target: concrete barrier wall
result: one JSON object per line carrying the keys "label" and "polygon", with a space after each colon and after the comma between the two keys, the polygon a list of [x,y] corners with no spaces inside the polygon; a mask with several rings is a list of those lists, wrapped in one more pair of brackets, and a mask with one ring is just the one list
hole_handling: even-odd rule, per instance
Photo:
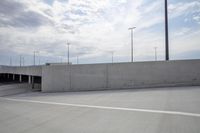
{"label": "concrete barrier wall", "polygon": [[130,88],[151,87],[170,86],[191,85],[200,85],[200,61],[170,61],[166,62],[148,62],[128,64],[123,64],[109,65],[108,75],[109,79],[108,81],[109,85],[109,88]]}
{"label": "concrete barrier wall", "polygon": [[56,66],[43,66],[42,71],[42,91],[45,92],[57,92],[70,90],[71,86],[70,88],[70,80],[71,82],[70,77],[70,67],[66,65],[61,65],[63,66],[54,65]]}
{"label": "concrete barrier wall", "polygon": [[20,83],[16,83],[14,84],[1,84],[0,87],[0,96],[5,96],[18,94],[22,93],[29,92],[32,90],[32,86],[29,84],[25,83],[22,83],[18,84]]}
{"label": "concrete barrier wall", "polygon": [[108,88],[107,83],[107,74],[108,74],[106,70],[107,70],[107,65],[103,64],[96,65],[96,64],[94,65],[77,65],[71,66],[71,90],[75,91],[78,90],[93,90],[95,88],[96,90],[100,89],[104,89]]}
{"label": "concrete barrier wall", "polygon": [[42,91],[45,92],[68,91],[93,90],[119,89],[136,88],[150,87],[171,86],[199,85],[200,85],[200,60],[187,60],[183,61],[171,61],[147,62],[127,63],[105,64],[76,65],[56,66],[43,66],[42,71]]}

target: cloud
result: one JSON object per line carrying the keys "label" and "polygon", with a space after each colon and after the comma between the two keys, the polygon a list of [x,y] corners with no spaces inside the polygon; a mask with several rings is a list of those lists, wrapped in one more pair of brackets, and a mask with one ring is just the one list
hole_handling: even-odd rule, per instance
{"label": "cloud", "polygon": [[36,28],[42,25],[51,24],[51,21],[47,18],[36,12],[29,10],[25,4],[14,1],[10,2],[9,0],[4,0],[0,1],[0,15],[1,17],[0,22],[0,26],[3,27],[10,27],[27,28],[25,27],[32,28]]}
{"label": "cloud", "polygon": [[12,2],[8,0],[1,0],[0,3],[0,12],[2,16],[8,16],[6,15],[14,16],[16,12],[17,13],[18,13],[22,11],[22,9],[26,8],[24,7],[26,6],[22,4],[15,1],[12,1]]}
{"label": "cloud", "polygon": [[200,24],[200,14],[197,14],[193,15],[193,20],[199,24]]}
{"label": "cloud", "polygon": [[185,27],[181,28],[182,29],[175,31],[177,32],[175,32],[171,34],[175,37],[184,35],[191,32],[191,28]]}
{"label": "cloud", "polygon": [[[53,58],[59,57],[65,58],[67,54],[67,50],[66,41],[70,42],[70,56],[73,60],[78,55],[87,62],[87,61],[109,56],[108,51],[115,51],[115,60],[129,59],[130,51],[130,32],[128,28],[133,26],[137,27],[134,33],[134,53],[136,60],[145,59],[153,59],[154,53],[154,47],[158,46],[158,54],[160,58],[164,57],[164,9],[163,2],[159,0],[150,0],[147,2],[143,0],[65,0],[67,1],[61,0],[21,0],[19,1],[15,0],[11,2],[8,0],[0,0],[0,51],[8,51],[15,54],[12,55],[21,54],[31,56],[35,50],[40,51],[40,57]],[[170,3],[169,9],[170,22],[180,17],[187,18],[187,22],[192,21],[192,25],[183,26],[179,21],[177,27],[170,31],[171,42],[173,45],[172,49],[183,52],[189,48],[187,44],[191,38],[194,38],[191,43],[190,51],[198,47],[196,42],[199,29],[193,26],[193,23],[199,23],[199,1],[193,1],[191,2],[176,2]],[[192,34],[184,43],[184,45],[181,45],[181,40]],[[178,38],[175,41],[174,38]]]}
{"label": "cloud", "polygon": [[170,4],[169,7],[169,13],[171,17],[172,18],[173,18],[183,15],[187,16],[189,14],[193,13],[200,12],[200,2],[198,1],[194,1],[190,2],[181,2],[173,4]]}

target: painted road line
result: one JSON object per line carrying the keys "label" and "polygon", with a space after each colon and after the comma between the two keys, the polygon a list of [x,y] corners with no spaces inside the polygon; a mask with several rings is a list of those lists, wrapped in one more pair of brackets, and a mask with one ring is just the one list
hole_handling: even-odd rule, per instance
{"label": "painted road line", "polygon": [[112,110],[117,110],[126,111],[141,112],[152,113],[163,114],[174,115],[187,116],[196,117],[200,117],[200,114],[194,113],[183,112],[171,111],[156,110],[146,109],[131,108],[117,107],[101,106],[92,105],[82,104],[63,103],[55,102],[40,101],[32,100],[21,99],[5,98],[1,97],[0,99],[12,101],[19,102],[21,102],[35,103],[44,104],[54,105],[67,106],[75,107],[88,108],[101,109]]}

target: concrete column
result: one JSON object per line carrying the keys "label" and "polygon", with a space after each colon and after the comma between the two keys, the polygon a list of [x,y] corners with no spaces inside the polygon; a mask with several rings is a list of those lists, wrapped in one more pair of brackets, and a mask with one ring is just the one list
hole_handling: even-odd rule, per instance
{"label": "concrete column", "polygon": [[8,72],[7,76],[7,80],[10,81],[10,74]]}
{"label": "concrete column", "polygon": [[34,76],[32,76],[32,89],[34,89]]}
{"label": "concrete column", "polygon": [[22,75],[19,75],[19,82],[22,82]]}
{"label": "concrete column", "polygon": [[32,83],[31,80],[31,75],[29,75],[28,78],[28,83],[31,84]]}

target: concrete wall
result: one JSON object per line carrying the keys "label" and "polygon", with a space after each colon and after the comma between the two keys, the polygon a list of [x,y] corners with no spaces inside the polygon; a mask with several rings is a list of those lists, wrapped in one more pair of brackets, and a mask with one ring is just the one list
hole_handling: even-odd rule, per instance
{"label": "concrete wall", "polygon": [[28,92],[31,90],[31,85],[30,84],[22,83],[20,84],[9,84],[5,85],[7,84],[1,85],[0,86],[0,96],[5,96],[17,94]]}
{"label": "concrete wall", "polygon": [[93,65],[77,65],[71,66],[71,90],[75,91],[78,90],[93,90],[95,88],[96,90],[100,89],[104,89],[108,88],[107,83],[107,76],[108,74],[106,70],[107,70],[107,65],[103,64],[98,64],[100,65],[95,64]]}
{"label": "concrete wall", "polygon": [[16,74],[28,75],[37,76],[42,76],[42,66],[24,66],[20,67],[10,66],[0,66],[0,73],[8,73],[13,74],[11,73]]}
{"label": "concrete wall", "polygon": [[43,66],[42,71],[42,91],[45,92],[53,92],[57,91],[55,92],[70,90],[70,67],[69,67],[66,65],[62,65],[60,66],[57,65],[53,66]]}
{"label": "concrete wall", "polygon": [[105,64],[76,65],[51,66],[43,66],[42,71],[42,91],[45,92],[68,91],[93,90],[118,89],[149,87],[170,86],[196,85],[200,85],[200,60],[186,60],[184,61],[171,61],[147,62],[127,63]]}
{"label": "concrete wall", "polygon": [[109,79],[108,81],[109,85],[109,88],[132,88],[149,87],[170,86],[191,85],[200,85],[200,61],[170,61],[166,62],[146,62],[127,64],[123,64],[109,65],[108,75]]}

